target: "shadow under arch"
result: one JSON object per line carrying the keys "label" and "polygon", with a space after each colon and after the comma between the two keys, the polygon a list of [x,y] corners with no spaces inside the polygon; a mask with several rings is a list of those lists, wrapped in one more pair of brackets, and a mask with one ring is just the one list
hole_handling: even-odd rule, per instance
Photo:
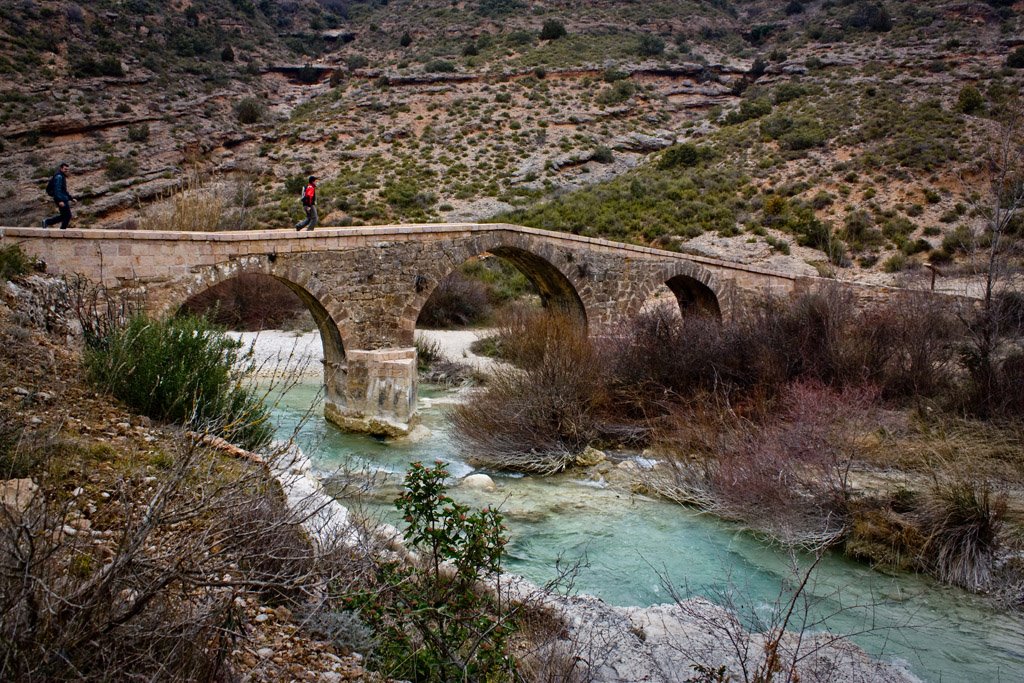
{"label": "shadow under arch", "polygon": [[467,252],[460,257],[448,262],[435,272],[433,285],[419,294],[415,303],[414,320],[418,320],[424,306],[437,285],[466,262],[474,257],[489,254],[505,260],[522,273],[530,282],[538,293],[542,304],[546,309],[564,314],[575,320],[586,330],[588,323],[586,308],[575,286],[566,275],[547,258],[522,247],[500,244],[489,246],[477,253]]}
{"label": "shadow under arch", "polygon": [[190,301],[203,294],[224,286],[231,282],[236,281],[242,276],[272,279],[294,293],[310,313],[319,332],[323,350],[325,383],[328,388],[334,386],[334,376],[344,365],[346,357],[345,346],[337,324],[320,300],[304,287],[284,277],[270,273],[260,272],[240,272],[234,276],[224,279],[201,290],[192,292],[175,310],[175,315],[181,314]]}
{"label": "shadow under arch", "polygon": [[711,288],[693,277],[679,274],[668,279],[665,284],[675,297],[680,309],[680,313],[684,316],[700,315],[714,317],[718,319],[722,319],[722,312],[718,297]]}

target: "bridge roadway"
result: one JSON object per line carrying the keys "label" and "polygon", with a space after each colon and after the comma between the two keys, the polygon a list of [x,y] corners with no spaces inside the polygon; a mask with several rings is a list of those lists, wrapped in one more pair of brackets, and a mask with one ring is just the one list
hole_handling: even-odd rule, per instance
{"label": "bridge roadway", "polygon": [[726,316],[764,294],[787,295],[816,288],[821,280],[789,275],[715,259],[506,224],[465,223],[332,228],[300,233],[293,230],[202,232],[129,231],[0,227],[0,245],[19,244],[28,255],[40,258],[54,275],[81,275],[114,291],[127,288],[143,296],[148,311],[158,316],[174,313],[190,297],[245,272],[263,274],[279,280],[298,294],[315,319],[324,345],[325,417],[346,429],[398,435],[408,430],[414,418],[416,387],[416,353],[412,338],[420,310],[433,290],[448,274],[473,257],[489,253],[511,262],[535,285],[544,304],[573,314],[593,334],[607,334],[657,296],[671,294],[684,314],[695,311]]}

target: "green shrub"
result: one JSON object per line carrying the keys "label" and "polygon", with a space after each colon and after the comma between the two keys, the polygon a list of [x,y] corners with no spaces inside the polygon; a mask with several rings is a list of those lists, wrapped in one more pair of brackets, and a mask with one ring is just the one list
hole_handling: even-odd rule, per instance
{"label": "green shrub", "polygon": [[359,53],[354,55],[350,55],[346,60],[346,66],[351,71],[367,67],[369,64],[369,59]]}
{"label": "green shrub", "polygon": [[266,108],[264,104],[260,99],[253,97],[246,97],[239,101],[234,108],[237,119],[241,124],[245,125],[257,123],[263,120],[266,114]]}
{"label": "green shrub", "polygon": [[972,114],[982,110],[984,106],[984,99],[980,92],[977,88],[971,85],[966,85],[959,91],[957,109],[962,112],[968,114]]}
{"label": "green shrub", "polygon": [[602,145],[597,147],[592,153],[590,158],[593,161],[604,164],[612,163],[614,160],[614,154],[611,148]]}
{"label": "green shrub", "polygon": [[892,20],[888,11],[882,3],[862,0],[856,3],[854,9],[843,21],[845,27],[876,32],[889,32],[892,28]]}
{"label": "green shrub", "polygon": [[77,77],[97,77],[101,76],[114,77],[124,77],[125,73],[120,62],[116,57],[109,56],[98,60],[88,57],[84,58],[72,66],[72,74]]}
{"label": "green shrub", "polygon": [[128,140],[132,142],[145,142],[149,140],[150,134],[150,129],[148,123],[140,123],[140,124],[129,126],[128,131]]}
{"label": "green shrub", "polygon": [[451,73],[456,71],[456,65],[448,60],[436,59],[425,64],[424,70],[429,73]]}
{"label": "green shrub", "polygon": [[595,97],[595,103],[604,106],[609,106],[622,103],[629,99],[636,91],[636,86],[631,82],[627,80],[621,80],[614,83],[614,84],[601,90]]}
{"label": "green shrub", "polygon": [[973,251],[976,243],[976,238],[970,228],[964,225],[959,225],[953,231],[944,236],[942,243],[942,250],[950,254],[961,253],[969,253]]}
{"label": "green shrub", "polygon": [[481,0],[476,11],[482,16],[494,19],[505,17],[518,11],[526,8],[525,3],[520,0]]}
{"label": "green shrub", "polygon": [[126,179],[134,176],[137,172],[137,163],[132,157],[120,157],[112,155],[105,158],[105,174],[108,179],[113,181]]}
{"label": "green shrub", "polygon": [[549,19],[544,22],[540,34],[541,40],[555,40],[568,35],[564,25],[558,21],[553,19]]}
{"label": "green shrub", "polygon": [[86,351],[85,362],[90,379],[95,385],[110,393],[134,411],[153,418],[182,424],[194,429],[215,433],[251,451],[267,446],[273,434],[268,409],[254,392],[241,384],[251,366],[239,368],[247,357],[239,351],[241,344],[208,324],[204,319],[187,316],[163,321],[153,321],[137,315],[127,324]]}
{"label": "green shrub", "polygon": [[27,274],[31,270],[32,264],[31,260],[17,244],[0,247],[0,280],[5,281]]}
{"label": "green shrub", "polygon": [[659,168],[664,169],[668,169],[678,167],[689,167],[697,165],[702,157],[706,157],[708,152],[692,143],[683,143],[667,148],[662,154],[658,163]]}
{"label": "green shrub", "polygon": [[399,41],[399,45],[404,48],[410,46],[412,42],[411,35],[406,30],[402,35]]}
{"label": "green shrub", "polygon": [[797,151],[823,146],[827,139],[827,134],[821,124],[813,119],[803,118],[795,120],[792,128],[781,135],[779,141],[782,147],[790,150]]}
{"label": "green shrub", "polygon": [[787,82],[779,85],[775,87],[772,93],[772,97],[775,104],[782,104],[799,98],[808,93],[808,88],[797,83]]}
{"label": "green shrub", "polygon": [[393,207],[400,210],[415,209],[425,209],[432,205],[436,202],[436,196],[432,193],[420,189],[411,180],[400,180],[387,184],[382,193],[384,200]]}
{"label": "green shrub", "polygon": [[883,264],[883,270],[888,273],[894,273],[899,272],[905,269],[907,262],[906,256],[902,253],[896,253],[889,257]]}
{"label": "green shrub", "polygon": [[845,220],[843,230],[840,237],[846,241],[853,250],[860,250],[869,247],[882,245],[883,239],[882,233],[874,227],[874,221],[870,214],[862,210],[849,212]]}
{"label": "green shrub", "polygon": [[728,113],[725,118],[725,124],[734,124],[753,119],[759,118],[770,113],[772,109],[772,103],[768,98],[764,98],[744,99],[740,104],[739,108]]}
{"label": "green shrub", "polygon": [[665,41],[658,37],[650,34],[644,34],[639,39],[637,47],[637,54],[644,57],[653,57],[663,54],[665,49]]}
{"label": "green shrub", "polygon": [[486,681],[496,683],[515,680],[515,663],[508,654],[508,640],[515,632],[515,625],[500,603],[479,582],[500,574],[508,537],[502,524],[502,514],[491,508],[475,511],[453,500],[446,492],[447,465],[439,460],[430,468],[415,461],[406,474],[403,493],[395,502],[407,525],[402,535],[408,548],[421,556],[420,563],[387,560],[376,563],[376,585],[350,598],[350,603],[374,629],[378,640],[371,660],[390,677],[416,681]]}

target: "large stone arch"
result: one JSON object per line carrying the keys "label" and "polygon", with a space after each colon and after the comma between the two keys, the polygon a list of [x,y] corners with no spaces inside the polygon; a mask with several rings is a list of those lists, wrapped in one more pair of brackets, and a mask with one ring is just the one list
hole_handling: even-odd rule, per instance
{"label": "large stone arch", "polygon": [[628,307],[627,315],[634,316],[638,314],[643,304],[660,291],[670,291],[679,307],[680,315],[709,315],[721,319],[731,313],[732,303],[729,289],[722,285],[711,271],[695,263],[686,261],[675,261],[654,268],[651,277],[647,279],[641,291],[641,296]]}
{"label": "large stone arch", "polygon": [[[507,260],[528,278],[537,290],[545,307],[563,312],[576,318],[583,328],[587,328],[589,318],[588,307],[580,293],[580,279],[586,272],[586,268],[577,267],[575,255],[539,239],[530,239],[528,235],[485,235],[444,250],[444,258],[439,258],[416,284],[415,293],[402,315],[403,327],[411,335],[423,306],[439,284],[462,264],[479,255],[489,253]],[[559,261],[568,267],[559,267]]]}
{"label": "large stone arch", "polygon": [[325,390],[325,413],[329,418],[347,413],[347,407],[355,402],[351,394],[346,350],[348,346],[344,328],[336,323],[344,314],[335,298],[329,293],[321,282],[295,261],[287,262],[277,258],[263,257],[248,257],[194,270],[189,279],[158,291],[151,308],[156,314],[167,315],[177,311],[193,296],[243,274],[263,275],[275,279],[296,293],[311,314],[319,331],[323,352],[323,378]]}
{"label": "large stone arch", "polygon": [[295,292],[310,312],[320,333],[323,345],[325,363],[344,363],[345,351],[350,338],[343,326],[337,323],[347,317],[332,294],[299,263],[261,256],[236,259],[223,263],[194,270],[191,278],[162,290],[154,306],[154,312],[160,315],[168,315],[176,312],[193,296],[244,274],[264,275],[273,278]]}

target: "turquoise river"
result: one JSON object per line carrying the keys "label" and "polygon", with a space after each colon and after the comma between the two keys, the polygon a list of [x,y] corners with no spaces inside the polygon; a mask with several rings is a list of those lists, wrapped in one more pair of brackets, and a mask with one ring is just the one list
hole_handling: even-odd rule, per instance
{"label": "turquoise river", "polygon": [[[497,493],[452,490],[453,495],[475,506],[498,505],[505,512],[512,539],[505,568],[541,584],[555,577],[557,565],[583,561],[573,588],[619,605],[648,605],[671,601],[666,581],[683,595],[701,594],[718,601],[727,594],[743,613],[770,610],[786,580],[793,576],[792,558],[782,550],[766,545],[723,521],[672,504],[611,490],[568,474],[545,478],[506,476],[489,472],[498,485]],[[817,567],[812,588],[815,629],[821,615],[829,615],[824,626],[834,632],[857,634],[852,639],[877,657],[901,663],[927,682],[1024,682],[1024,618],[995,609],[988,600],[914,575],[887,575],[837,556],[827,556]],[[275,425],[281,438],[294,437],[323,477],[351,467],[392,474],[395,481],[411,461],[447,461],[454,480],[471,472],[448,438],[443,413],[452,395],[422,387],[419,406],[421,422],[431,432],[419,440],[389,442],[343,433],[323,421],[317,384],[298,384],[283,396],[274,411]],[[394,483],[365,502],[382,516],[396,522],[394,511],[386,502],[394,497]]]}

